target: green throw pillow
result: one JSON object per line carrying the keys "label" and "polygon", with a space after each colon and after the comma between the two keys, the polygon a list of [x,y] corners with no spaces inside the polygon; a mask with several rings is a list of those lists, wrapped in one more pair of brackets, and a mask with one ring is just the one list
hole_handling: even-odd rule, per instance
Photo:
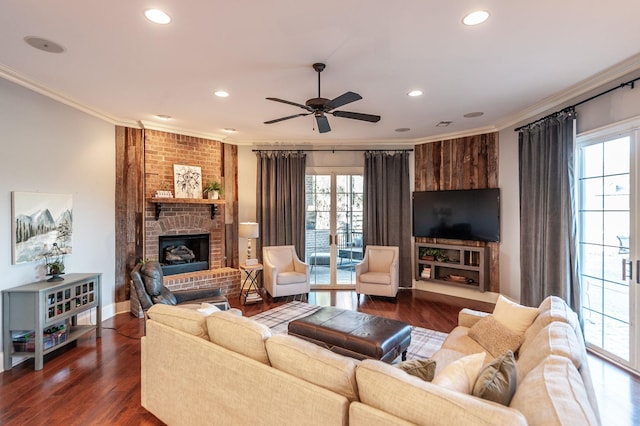
{"label": "green throw pillow", "polygon": [[516,390],[517,382],[517,371],[515,358],[513,352],[510,350],[504,354],[496,358],[489,364],[482,369],[477,378],[472,393],[473,395],[484,399],[492,401],[508,406]]}
{"label": "green throw pillow", "polygon": [[411,375],[421,378],[421,379],[429,382],[433,380],[435,374],[436,362],[435,360],[427,359],[419,359],[415,360],[404,361],[396,364],[397,367]]}

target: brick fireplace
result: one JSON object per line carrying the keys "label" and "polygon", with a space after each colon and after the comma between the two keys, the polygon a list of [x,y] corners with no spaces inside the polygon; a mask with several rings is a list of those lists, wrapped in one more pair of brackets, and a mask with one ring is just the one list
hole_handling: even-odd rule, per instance
{"label": "brick fireplace", "polygon": [[145,196],[147,200],[144,221],[144,258],[161,260],[162,256],[159,246],[159,237],[183,235],[192,236],[205,234],[209,236],[208,268],[204,270],[165,275],[164,283],[171,290],[207,288],[221,288],[223,294],[230,298],[239,296],[240,282],[240,270],[226,266],[233,263],[225,257],[225,204],[219,205],[215,216],[212,220],[210,204],[190,203],[188,198],[183,202],[162,204],[161,212],[157,218],[155,206],[150,200],[157,190],[174,191],[173,182],[173,164],[196,166],[201,167],[203,185],[211,181],[218,181],[224,183],[224,148],[221,142],[189,136],[175,134],[152,130],[146,130],[144,135],[145,153]]}

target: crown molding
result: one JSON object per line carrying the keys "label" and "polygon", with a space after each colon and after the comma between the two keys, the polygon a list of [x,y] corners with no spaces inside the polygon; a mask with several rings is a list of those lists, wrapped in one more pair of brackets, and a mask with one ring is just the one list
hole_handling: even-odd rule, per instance
{"label": "crown molding", "polygon": [[474,136],[480,134],[491,133],[499,130],[494,126],[486,126],[467,130],[411,139],[373,139],[360,140],[344,139],[334,139],[318,141],[308,141],[304,142],[284,140],[265,140],[243,141],[229,142],[241,146],[271,146],[275,147],[306,146],[328,147],[332,148],[336,146],[348,146],[364,148],[381,149],[379,146],[399,147],[404,147],[439,141],[465,137]]}
{"label": "crown molding", "polygon": [[535,120],[536,117],[541,117],[556,109],[560,109],[568,105],[575,103],[577,98],[593,90],[600,88],[604,85],[640,69],[640,53],[639,53],[582,81],[577,83],[565,90],[548,97],[533,105],[525,109],[503,119],[497,121],[495,126],[499,130],[516,126],[528,121]]}
{"label": "crown molding", "polygon": [[418,139],[414,141],[414,145],[434,142],[453,139],[474,136],[481,134],[497,132],[499,130],[494,126],[485,126],[481,127],[462,131],[440,134]]}
{"label": "crown molding", "polygon": [[231,135],[226,135],[204,132],[199,132],[187,129],[165,125],[161,123],[154,122],[143,120],[139,120],[136,127],[139,127],[144,129],[153,130],[200,138],[222,142],[233,143],[225,140]]}
{"label": "crown molding", "polygon": [[10,68],[0,64],[0,77],[5,79],[30,90],[85,113],[114,125],[118,124],[119,120],[111,115],[99,110],[94,109],[50,89],[36,81],[25,77],[16,72]]}

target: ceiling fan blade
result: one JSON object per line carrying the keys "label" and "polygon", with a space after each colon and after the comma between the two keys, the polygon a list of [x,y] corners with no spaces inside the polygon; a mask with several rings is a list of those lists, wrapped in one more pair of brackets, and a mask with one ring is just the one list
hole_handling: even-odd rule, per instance
{"label": "ceiling fan blade", "polygon": [[276,119],[268,121],[265,121],[264,124],[271,124],[286,120],[291,119],[297,117],[309,115],[312,113],[299,113],[301,114],[297,114],[289,116],[283,117]]}
{"label": "ceiling fan blade", "polygon": [[335,111],[331,113],[331,114],[337,117],[347,118],[371,122],[377,122],[382,118],[378,115],[374,115],[353,112],[343,111]]}
{"label": "ceiling fan blade", "polygon": [[299,107],[312,112],[314,110],[311,107],[301,104],[290,101],[280,99],[278,98],[268,97],[265,99],[269,100],[287,104]]}
{"label": "ceiling fan blade", "polygon": [[363,98],[359,94],[349,91],[329,101],[324,107],[325,111],[329,111],[333,109],[361,99]]}
{"label": "ceiling fan blade", "polygon": [[325,133],[331,131],[331,130],[327,117],[323,115],[316,114],[316,119],[319,133]]}

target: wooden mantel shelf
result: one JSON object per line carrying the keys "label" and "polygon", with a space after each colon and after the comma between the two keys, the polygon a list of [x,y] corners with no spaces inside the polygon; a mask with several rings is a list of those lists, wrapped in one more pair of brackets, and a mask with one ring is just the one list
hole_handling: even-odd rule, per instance
{"label": "wooden mantel shelf", "polygon": [[224,205],[226,200],[218,199],[208,199],[186,198],[162,198],[154,197],[149,199],[150,202],[155,204],[155,220],[157,221],[160,216],[162,208],[162,204],[188,204],[211,205],[211,219],[213,220],[217,212],[217,206],[221,204]]}

